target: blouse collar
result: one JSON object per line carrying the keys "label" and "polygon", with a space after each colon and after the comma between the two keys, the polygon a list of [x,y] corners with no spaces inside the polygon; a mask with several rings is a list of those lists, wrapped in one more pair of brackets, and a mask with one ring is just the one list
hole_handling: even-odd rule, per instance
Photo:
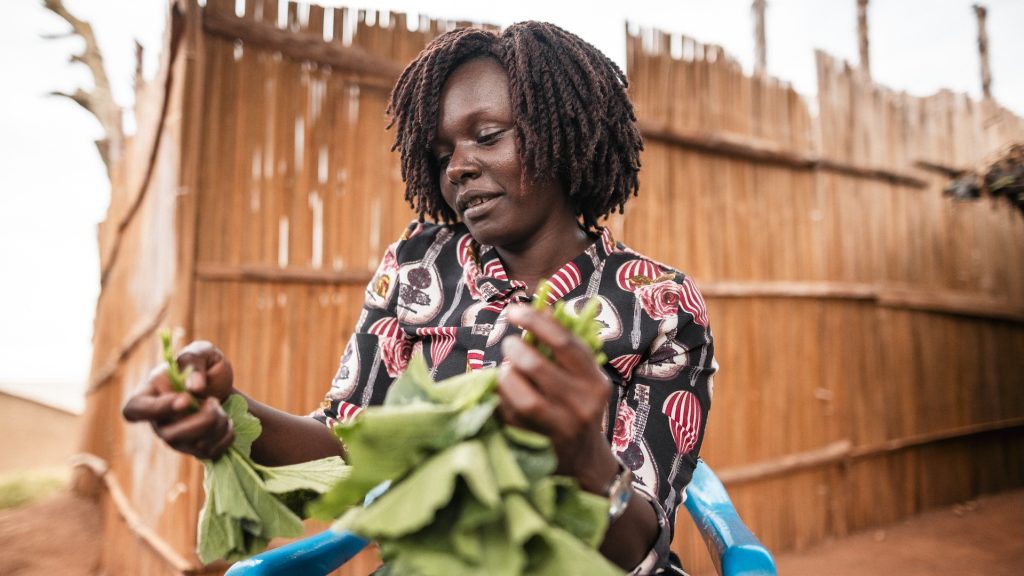
{"label": "blouse collar", "polygon": [[[528,301],[531,297],[526,294],[526,284],[518,280],[510,279],[496,249],[491,246],[478,244],[473,239],[472,246],[476,256],[479,273],[475,281],[477,289],[484,300],[491,302],[498,300],[507,300],[515,297],[521,301]],[[549,303],[558,300],[580,284],[582,280],[581,270],[595,267],[609,256],[615,249],[616,244],[609,230],[603,227],[597,227],[597,236],[592,244],[549,277],[553,286],[549,298]]]}

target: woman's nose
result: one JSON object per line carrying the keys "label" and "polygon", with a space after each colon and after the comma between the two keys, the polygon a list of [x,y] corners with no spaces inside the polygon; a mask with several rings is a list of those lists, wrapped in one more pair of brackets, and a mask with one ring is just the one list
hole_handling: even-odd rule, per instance
{"label": "woman's nose", "polygon": [[446,170],[446,175],[450,182],[457,184],[467,179],[472,179],[479,175],[479,166],[475,159],[462,147],[456,147],[449,160]]}

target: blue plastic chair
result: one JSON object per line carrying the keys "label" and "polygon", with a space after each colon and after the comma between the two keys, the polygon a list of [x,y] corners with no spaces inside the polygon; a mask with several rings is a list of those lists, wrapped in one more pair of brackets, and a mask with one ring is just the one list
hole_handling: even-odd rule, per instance
{"label": "blue plastic chair", "polygon": [[[692,480],[686,489],[687,496],[685,505],[707,545],[719,574],[723,576],[775,576],[776,570],[772,556],[740,519],[723,485],[708,466],[701,461],[695,469]],[[265,552],[235,564],[228,570],[225,576],[246,576],[325,575],[338,568],[358,553],[368,544],[367,540],[348,532],[337,533],[327,529],[320,533]]]}

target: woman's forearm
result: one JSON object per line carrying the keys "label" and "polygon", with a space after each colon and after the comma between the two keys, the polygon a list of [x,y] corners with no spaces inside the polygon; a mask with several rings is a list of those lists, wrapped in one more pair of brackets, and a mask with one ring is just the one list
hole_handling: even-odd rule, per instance
{"label": "woman's forearm", "polygon": [[314,460],[331,456],[343,456],[341,444],[328,427],[311,417],[292,415],[246,397],[250,412],[260,420],[262,427],[262,433],[252,446],[251,458],[258,463],[269,466],[276,466],[292,464]]}
{"label": "woman's forearm", "polygon": [[653,506],[642,496],[634,492],[626,509],[620,517],[610,524],[600,549],[603,555],[617,565],[628,571],[637,566],[647,555],[654,545],[658,535],[658,522]]}

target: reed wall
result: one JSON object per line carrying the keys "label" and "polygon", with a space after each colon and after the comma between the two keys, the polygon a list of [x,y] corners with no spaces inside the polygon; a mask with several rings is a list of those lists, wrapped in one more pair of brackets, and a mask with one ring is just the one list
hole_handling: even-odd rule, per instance
{"label": "reed wall", "polygon": [[[1024,484],[1024,251],[1024,219],[1000,203],[959,204],[941,195],[948,173],[975,166],[1007,143],[1024,139],[1024,122],[996,105],[946,93],[923,99],[889,91],[823,54],[818,55],[819,91],[814,115],[807,100],[774,78],[748,75],[719,48],[650,31],[629,34],[627,71],[646,143],[639,197],[608,224],[624,242],[695,277],[707,296],[721,366],[703,455],[725,481],[746,521],[774,551],[800,549],[827,538],[901,519],[921,510]],[[234,0],[172,2],[162,71],[138,96],[139,129],[115,175],[110,213],[100,230],[103,289],[98,306],[84,451],[95,455],[105,504],[104,565],[110,573],[186,574],[221,571],[223,566],[200,567],[194,555],[196,515],[202,501],[201,467],[161,446],[148,427],[125,425],[119,406],[157,361],[156,327],[180,328],[180,339],[212,339],[231,357],[239,385],[253,396],[295,413],[311,411],[327,387],[378,258],[413,216],[402,198],[402,184],[384,113],[389,87],[403,66],[435,35],[458,24],[403,16],[250,0],[237,12]],[[683,513],[674,547],[697,573],[710,570],[707,555]],[[340,572],[365,575],[375,560],[370,553]]]}

